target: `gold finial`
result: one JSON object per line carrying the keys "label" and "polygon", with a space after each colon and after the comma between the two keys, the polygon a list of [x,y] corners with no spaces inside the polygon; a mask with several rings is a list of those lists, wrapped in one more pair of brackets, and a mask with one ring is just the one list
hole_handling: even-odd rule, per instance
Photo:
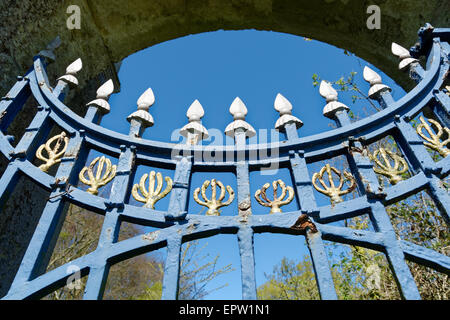
{"label": "gold finial", "polygon": [[[386,150],[383,148],[379,148],[379,149],[374,151],[374,152],[370,157],[372,161],[377,165],[372,168],[376,173],[380,174],[388,178],[390,183],[394,185],[403,180],[401,174],[405,173],[408,169],[408,165],[404,158],[393,152]],[[388,157],[394,160],[394,166],[392,166]],[[384,163],[377,157],[381,154]]]}
{"label": "gold finial", "polygon": [[[280,208],[281,206],[289,204],[293,200],[294,196],[294,190],[291,186],[286,187],[285,183],[281,180],[276,180],[272,182],[274,196],[272,201],[268,200],[266,193],[266,190],[270,187],[270,183],[264,184],[262,188],[256,191],[255,195],[255,199],[263,206],[271,208],[270,213],[278,213],[283,211]],[[281,196],[277,197],[278,186],[281,188]],[[288,191],[289,194],[287,199],[283,201]]]}
{"label": "gold finial", "polygon": [[[343,174],[338,170],[326,163],[326,166],[321,169],[319,173],[314,173],[312,178],[312,182],[316,190],[326,195],[331,198],[331,203],[333,204],[338,203],[344,200],[340,197],[353,191],[356,187],[356,182],[351,174],[344,170]],[[351,181],[351,184],[348,189],[342,190],[344,183],[344,177]],[[340,182],[338,186],[336,187],[333,179],[332,172],[339,176]],[[330,186],[327,186],[323,180],[323,177],[326,170]],[[317,185],[316,180],[319,180],[320,184],[325,188],[323,189]]]}
{"label": "gold finial", "polygon": [[[160,200],[166,196],[172,189],[172,185],[173,183],[171,177],[164,177],[167,185],[164,191],[161,192],[163,185],[162,174],[151,170],[150,175],[144,174],[141,178],[139,184],[135,184],[132,189],[132,194],[135,200],[145,203],[144,207],[154,209],[155,204]],[[147,191],[145,187],[145,182],[149,177],[149,187]],[[138,191],[138,187],[143,196],[142,198]],[[156,189],[155,186],[155,182],[157,182]]]}
{"label": "gold finial", "polygon": [[[419,119],[420,119],[421,123],[417,127],[416,131],[422,138],[429,142],[424,142],[424,145],[438,152],[442,157],[446,157],[450,154],[450,150],[446,146],[450,141],[450,129],[446,127],[442,128],[442,126],[436,121],[432,119],[427,119],[437,130],[437,134],[435,134],[429,125],[425,121],[421,115]],[[440,139],[442,139],[444,134],[444,130],[447,135],[447,139],[441,142]],[[428,137],[423,133],[424,128],[430,136]]]}
{"label": "gold finial", "polygon": [[[50,139],[44,144],[40,146],[36,152],[36,157],[41,160],[46,162],[38,167],[43,171],[46,172],[54,165],[60,162],[62,157],[66,150],[69,140],[64,131],[60,134],[55,136]],[[44,157],[43,152],[45,148],[48,157]],[[54,147],[50,146],[54,141],[55,143]],[[63,146],[60,145],[63,143]],[[58,150],[61,149],[61,151]]]}
{"label": "gold finial", "polygon": [[[201,188],[197,188],[194,192],[194,200],[201,205],[208,208],[206,215],[215,216],[220,216],[219,208],[230,205],[234,199],[234,190],[230,186],[226,186],[226,190],[222,183],[216,179],[212,179],[212,181],[206,180],[203,184]],[[212,200],[208,200],[206,196],[206,190],[211,183],[212,192],[211,199]],[[225,196],[227,190],[229,194],[229,198],[226,202],[222,202]],[[221,192],[218,199],[217,197],[217,185],[221,188]],[[205,201],[200,201],[199,196],[200,190],[202,195],[202,196]]]}
{"label": "gold finial", "polygon": [[[103,186],[110,182],[115,176],[117,167],[116,165],[112,165],[109,159],[103,156],[95,158],[90,164],[89,167],[84,167],[79,174],[79,178],[81,182],[91,187],[86,191],[94,195],[98,195],[98,189]],[[98,162],[95,175],[95,177],[93,172],[94,167]],[[87,170],[89,180],[84,177]],[[106,161],[106,168],[103,174],[103,168]]]}

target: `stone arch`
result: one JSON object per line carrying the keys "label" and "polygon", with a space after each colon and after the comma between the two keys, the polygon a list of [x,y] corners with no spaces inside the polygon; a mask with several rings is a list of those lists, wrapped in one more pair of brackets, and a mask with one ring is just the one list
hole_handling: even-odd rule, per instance
{"label": "stone arch", "polygon": [[[230,30],[247,29],[270,30],[312,38],[346,49],[378,67],[404,87],[410,86],[407,78],[398,71],[396,57],[390,53],[390,44],[394,41],[406,47],[413,45],[417,38],[417,30],[427,22],[442,27],[448,25],[449,17],[441,13],[450,11],[450,2],[437,0],[424,1],[416,0],[407,1],[385,0],[362,1],[358,0],[326,0],[310,1],[288,0],[156,0],[152,1],[140,0],[127,1],[113,0],[72,0],[68,1],[34,0],[24,0],[19,3],[4,0],[1,12],[1,28],[0,65],[2,69],[1,82],[2,91],[6,92],[17,75],[24,73],[31,63],[31,58],[58,34],[62,40],[62,46],[56,50],[57,60],[50,70],[50,76],[61,74],[69,63],[81,56],[84,62],[83,71],[80,75],[80,90],[87,89],[89,81],[102,73],[104,77],[110,76],[116,79],[114,65],[132,53],[161,42],[191,34],[225,29]],[[377,4],[381,10],[381,29],[369,30],[366,25],[368,5]],[[67,11],[69,5],[78,5],[81,10],[81,30],[68,30],[66,22],[70,15]]]}

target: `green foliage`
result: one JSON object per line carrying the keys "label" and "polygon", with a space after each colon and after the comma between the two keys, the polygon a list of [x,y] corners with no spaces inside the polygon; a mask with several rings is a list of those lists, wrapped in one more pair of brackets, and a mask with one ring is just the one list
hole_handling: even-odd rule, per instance
{"label": "green foliage", "polygon": [[312,300],[319,299],[319,293],[317,288],[315,285],[315,279],[311,261],[306,255],[300,263],[296,264],[295,261],[283,258],[280,263],[275,266],[271,275],[266,276],[269,280],[257,289],[258,299],[265,300]]}
{"label": "green foliage", "polygon": [[[352,94],[351,99],[353,104],[362,99],[368,102],[371,107],[376,111],[380,111],[382,109],[375,105],[368,97],[368,96],[361,91],[356,82],[355,79],[357,72],[352,71],[348,76],[342,76],[337,80],[331,83],[338,87],[335,89],[339,92],[348,92]],[[312,74],[312,83],[315,88],[320,84],[321,78],[318,74]],[[353,119],[357,119],[354,116]]]}
{"label": "green foliage", "polygon": [[161,299],[162,291],[162,282],[159,281],[152,284],[152,285],[145,288],[144,293],[136,297],[134,300],[159,300]]}
{"label": "green foliage", "polygon": [[[105,288],[103,299],[108,300],[128,300],[132,299],[145,300],[157,300],[161,299],[164,270],[164,261],[159,255],[152,253],[137,256],[111,266]],[[73,260],[95,250],[103,223],[103,217],[73,205],[68,205],[67,214],[48,266],[47,271],[52,270]],[[230,264],[219,268],[218,261],[219,255],[212,259],[206,254],[202,254],[205,247],[199,248],[198,241],[192,241],[187,244],[181,254],[179,299],[202,299],[210,293],[223,287],[211,288],[207,286],[214,278],[233,270]],[[70,289],[66,286],[59,289],[44,298],[52,300],[67,300],[82,299],[87,280],[85,276],[81,281],[81,288]],[[132,224],[122,222],[118,241],[133,237],[142,233],[141,229]]]}
{"label": "green foliage", "polygon": [[[218,255],[211,260],[208,255],[210,254],[202,255],[202,251],[206,248],[206,245],[200,248],[199,247],[198,241],[188,242],[181,255],[180,266],[181,273],[180,275],[178,300],[200,300],[202,299],[212,292],[227,286],[227,284],[211,289],[206,286],[215,278],[223,274],[233,271],[230,264],[216,270],[219,256]],[[136,299],[143,300],[157,300],[161,298],[162,290],[162,280],[151,284],[146,287],[143,294],[139,295]],[[163,273],[163,269],[161,269],[161,276]]]}
{"label": "green foliage", "polygon": [[[393,226],[398,236],[402,239],[428,248],[436,251],[444,255],[450,256],[450,236],[449,229],[444,220],[438,213],[436,206],[428,194],[421,192],[386,208],[390,216]],[[450,297],[450,283],[448,275],[443,274],[421,265],[412,262],[408,262],[409,267],[423,299],[428,299],[433,300],[437,299],[448,300]]]}
{"label": "green foliage", "polygon": [[[331,243],[326,245],[329,258],[331,271],[338,299],[347,300],[388,299],[399,299],[400,297],[386,259],[382,253],[363,248]],[[297,265],[294,261],[284,258],[274,268],[272,274],[266,275],[267,281],[258,288],[258,298],[266,300],[312,300],[320,298],[316,284],[313,268],[309,256],[305,256]],[[348,227],[358,229],[368,229],[369,222],[367,217],[356,217],[349,222]]]}

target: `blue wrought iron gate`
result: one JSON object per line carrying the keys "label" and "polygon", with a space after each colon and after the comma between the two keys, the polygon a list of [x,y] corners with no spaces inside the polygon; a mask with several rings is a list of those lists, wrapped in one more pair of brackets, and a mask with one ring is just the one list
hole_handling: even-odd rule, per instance
{"label": "blue wrought iron gate", "polygon": [[[21,175],[25,175],[51,194],[17,273],[5,299],[39,298],[65,285],[71,274],[66,274],[67,264],[45,273],[59,228],[64,203],[68,202],[105,216],[97,249],[69,263],[79,266],[82,276],[88,275],[84,299],[101,299],[110,266],[131,257],[167,246],[162,299],[177,299],[181,247],[184,242],[224,233],[237,235],[241,261],[242,299],[256,299],[256,289],[253,238],[255,233],[273,232],[306,236],[321,299],[337,299],[323,240],[359,246],[382,252],[386,255],[402,296],[407,299],[421,299],[405,258],[447,274],[450,269],[450,258],[435,251],[397,238],[385,207],[422,190],[428,191],[445,221],[449,223],[450,198],[443,181],[450,169],[448,153],[450,98],[448,84],[450,45],[450,29],[434,28],[428,24],[419,30],[419,43],[409,51],[393,43],[392,52],[400,57],[400,68],[406,70],[417,83],[415,88],[398,101],[394,101],[389,89],[375,72],[366,68],[363,76],[371,85],[369,96],[378,102],[383,110],[363,120],[351,123],[348,113],[349,108],[338,101],[337,93],[328,82],[322,82],[320,92],[327,102],[323,114],[336,121],[338,129],[308,137],[297,136],[302,122],[291,114],[292,106],[284,97],[278,95],[275,107],[281,115],[275,127],[286,134],[287,140],[277,143],[249,145],[245,139],[256,133],[245,120],[245,106],[237,99],[230,110],[235,120],[226,128],[226,134],[234,137],[235,146],[212,147],[195,145],[208,134],[200,122],[204,110],[195,103],[188,113],[190,123],[180,131],[188,138],[188,143],[183,146],[142,139],[142,132],[154,122],[148,110],[154,99],[150,89],[138,100],[138,110],[129,116],[130,128],[129,136],[100,127],[101,116],[109,111],[108,97],[112,91],[110,81],[99,89],[97,99],[91,102],[84,117],[77,116],[63,102],[69,87],[77,84],[76,74],[81,68],[81,61],[77,60],[67,68],[66,74],[52,88],[46,74],[46,66],[51,60],[52,53],[45,50],[35,57],[33,66],[25,76],[21,77],[0,103],[0,150],[10,163],[0,179],[0,201],[4,203]],[[265,209],[261,207],[251,207],[249,173],[270,163],[289,168],[295,188],[285,187],[283,181],[274,181],[273,188],[283,191],[280,197],[269,200],[265,193],[270,184],[265,185],[255,196],[260,204],[271,208],[271,214],[251,214]],[[238,211],[235,216],[220,216],[217,209],[234,201],[234,191],[215,180],[207,181],[190,196],[190,177],[195,171],[232,172],[236,174]],[[6,131],[31,94],[38,103],[37,113],[17,145],[13,147]],[[166,178],[166,188],[162,191],[162,176],[154,172],[143,177],[139,185],[132,186],[137,162],[175,170],[174,179]],[[378,150],[379,159],[367,153],[365,146],[387,135],[393,137],[403,153],[401,157]],[[328,159],[343,154],[348,160],[351,172],[341,172],[327,164],[319,173],[309,173],[307,163]],[[160,230],[117,242],[120,224],[125,221],[155,227]],[[334,226],[329,223],[363,215],[368,213],[375,231],[361,230]],[[113,167],[107,157],[99,157],[88,167],[84,167],[83,156],[92,148],[118,158],[118,165]],[[425,107],[432,111],[434,131],[423,117],[416,130],[410,123]],[[187,212],[187,199],[191,197],[208,208],[206,216]],[[331,205],[318,207],[313,187],[330,197]],[[166,195],[170,196],[169,209],[163,212],[154,209],[155,202]],[[282,213],[280,207],[295,198],[301,210]],[[98,188],[109,183],[113,186],[108,199],[97,196]],[[145,203],[143,208],[125,203],[130,191],[137,200]],[[360,197],[343,202],[341,196],[357,188]],[[62,128],[62,133],[47,140],[50,128],[55,124]],[[384,188],[378,183],[377,174],[388,176],[391,186]],[[425,148],[434,149],[442,155],[442,160],[434,161]],[[209,161],[201,155],[212,152],[226,160]],[[78,179],[90,187],[86,192],[76,187]],[[406,179],[401,178],[406,166],[412,174]],[[206,199],[206,190],[209,186],[213,189],[211,199]],[[53,166],[58,167],[54,177],[46,172]],[[38,167],[33,164],[35,157],[45,162]],[[276,149],[278,156],[260,157],[267,154]],[[421,66],[420,57],[425,57],[426,68]],[[333,175],[340,179],[339,185],[334,184]],[[172,156],[177,147],[178,155]],[[148,178],[149,188],[144,187]]]}

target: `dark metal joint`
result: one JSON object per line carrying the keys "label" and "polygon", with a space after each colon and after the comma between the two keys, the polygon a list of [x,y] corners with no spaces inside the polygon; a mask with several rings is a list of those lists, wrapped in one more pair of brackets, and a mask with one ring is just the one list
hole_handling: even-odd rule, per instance
{"label": "dark metal joint", "polygon": [[366,188],[366,190],[367,198],[369,199],[380,200],[384,200],[387,196],[387,194],[380,186],[376,192],[373,192],[370,188]]}
{"label": "dark metal joint", "polygon": [[318,231],[315,225],[311,220],[307,214],[302,214],[297,220],[290,228],[290,229],[299,230],[301,234],[305,235],[308,229],[313,233],[317,233]]}
{"label": "dark metal joint", "polygon": [[14,159],[25,159],[26,157],[26,152],[23,150],[19,151],[14,151],[10,153],[11,158]]}
{"label": "dark metal joint", "polygon": [[122,202],[115,202],[107,200],[104,203],[107,209],[123,209],[124,207],[124,203]]}

